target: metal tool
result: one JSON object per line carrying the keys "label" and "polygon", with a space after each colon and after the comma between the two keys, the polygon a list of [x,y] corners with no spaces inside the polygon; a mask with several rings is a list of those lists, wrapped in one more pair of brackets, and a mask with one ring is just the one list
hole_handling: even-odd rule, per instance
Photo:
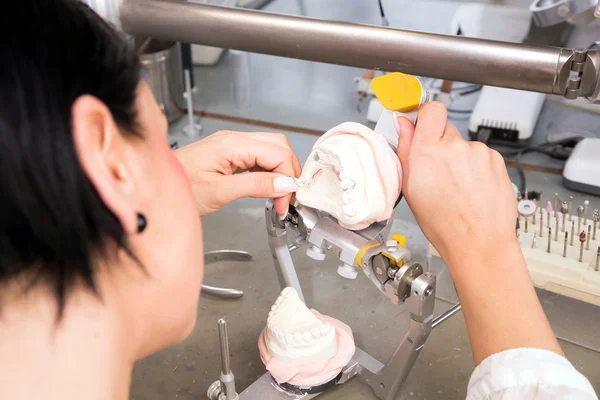
{"label": "metal tool", "polygon": [[575,227],[575,221],[572,221],[571,233],[571,237],[570,244],[572,246],[574,245]]}
{"label": "metal tool", "polygon": [[565,228],[566,216],[568,212],[568,203],[565,201],[563,201],[561,205],[560,212],[561,210],[562,216],[562,231],[565,232]]}
{"label": "metal tool", "polygon": [[525,216],[524,219],[524,232],[527,233],[528,233],[528,221],[529,217],[527,216]]}
{"label": "metal tool", "polygon": [[557,241],[558,241],[559,223],[558,213],[555,211],[556,220],[555,225],[555,235],[554,240]]}
{"label": "metal tool", "polygon": [[539,235],[541,239],[543,232],[543,219],[544,221],[543,214],[543,210],[544,209],[540,208],[540,228]]}
{"label": "metal tool", "polygon": [[595,209],[593,215],[593,240],[597,240],[596,239],[597,226],[600,221],[600,213],[598,209]]}
{"label": "metal tool", "polygon": [[565,232],[564,246],[563,251],[563,256],[565,259],[567,254],[568,236],[568,232]]}
{"label": "metal tool", "polygon": [[600,262],[600,246],[598,246],[596,257],[595,271],[599,272]]}
{"label": "metal tool", "polygon": [[[212,263],[226,261],[252,261],[252,255],[244,251],[228,250],[218,250],[205,253],[204,256],[204,262],[205,266]],[[243,297],[243,291],[235,289],[215,287],[203,284],[201,294],[206,294],[225,299],[237,299]]]}
{"label": "metal tool", "polygon": [[599,45],[594,43],[587,49],[548,47],[402,30],[378,26],[356,24],[234,8],[219,7],[189,2],[175,2],[164,0],[105,0],[92,2],[95,8],[110,11],[106,17],[113,25],[131,36],[155,38],[273,55],[391,72],[396,71],[421,76],[546,93],[559,94],[568,98],[585,97],[595,102],[600,91],[598,76],[600,69]]}
{"label": "metal tool", "polygon": [[585,200],[584,203],[584,225],[588,224],[587,223],[587,216],[589,204],[589,200]]}
{"label": "metal tool", "polygon": [[580,244],[580,249],[579,262],[582,262],[583,260],[584,243],[586,242],[586,235],[584,231],[583,230],[580,234],[579,238]]}
{"label": "metal tool", "polygon": [[549,230],[548,235],[548,239],[547,252],[550,253],[551,251],[552,234],[552,230],[550,227]]}
{"label": "metal tool", "polygon": [[581,231],[581,227],[582,219],[584,211],[584,207],[583,206],[579,206],[577,210],[578,220],[578,225],[577,230],[578,232]]}
{"label": "metal tool", "polygon": [[570,196],[569,199],[569,206],[568,210],[569,216],[569,221],[573,220],[572,219],[572,210],[573,200],[573,196]]}
{"label": "metal tool", "polygon": [[555,193],[553,201],[553,209],[555,212],[556,213],[558,209],[559,204],[559,200],[558,193]]}
{"label": "metal tool", "polygon": [[207,394],[209,400],[238,400],[240,395],[236,392],[234,375],[232,372],[230,364],[230,357],[229,344],[226,321],[223,319],[218,319],[218,329],[220,345],[221,363],[221,372],[219,380],[214,382],[208,389]]}
{"label": "metal tool", "polygon": [[534,236],[532,242],[532,246],[530,247],[534,248],[536,247],[536,243],[537,233],[534,233]]}
{"label": "metal tool", "polygon": [[587,237],[586,244],[586,250],[589,250],[590,243],[591,237],[591,225],[588,225]]}

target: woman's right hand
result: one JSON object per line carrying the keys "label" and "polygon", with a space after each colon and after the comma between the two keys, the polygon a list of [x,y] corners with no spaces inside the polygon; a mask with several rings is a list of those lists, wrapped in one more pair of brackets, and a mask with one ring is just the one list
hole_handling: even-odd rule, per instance
{"label": "woman's right hand", "polygon": [[447,110],[440,102],[425,104],[419,111],[416,128],[405,118],[399,118],[400,131],[398,153],[403,169],[403,184],[402,191],[423,232],[451,268],[466,256],[490,254],[489,251],[498,250],[501,244],[516,243],[515,226],[517,216],[515,195],[501,155],[480,142],[468,142],[463,139],[455,126],[447,121]]}

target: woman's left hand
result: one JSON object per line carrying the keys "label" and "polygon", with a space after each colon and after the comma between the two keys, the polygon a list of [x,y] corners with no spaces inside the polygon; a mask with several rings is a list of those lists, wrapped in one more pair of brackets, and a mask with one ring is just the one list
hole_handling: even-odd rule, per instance
{"label": "woman's left hand", "polygon": [[201,216],[207,215],[236,200],[244,197],[263,198],[275,198],[274,205],[277,212],[281,215],[285,214],[294,189],[292,180],[286,177],[298,177],[301,173],[301,166],[285,135],[270,133],[247,133],[227,131],[221,131],[177,150],[176,154],[191,182],[194,195]]}

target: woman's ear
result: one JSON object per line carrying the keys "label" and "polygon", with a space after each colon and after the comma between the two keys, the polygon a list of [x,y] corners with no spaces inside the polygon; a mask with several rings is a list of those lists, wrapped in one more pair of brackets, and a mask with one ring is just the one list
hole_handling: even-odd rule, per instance
{"label": "woman's ear", "polygon": [[133,183],[127,167],[125,151],[124,147],[125,143],[118,129],[110,111],[102,101],[90,95],[82,95],[74,102],[71,108],[71,124],[74,143],[79,162],[84,172],[109,210],[118,218],[126,234],[132,234],[137,232],[137,215],[132,198]]}

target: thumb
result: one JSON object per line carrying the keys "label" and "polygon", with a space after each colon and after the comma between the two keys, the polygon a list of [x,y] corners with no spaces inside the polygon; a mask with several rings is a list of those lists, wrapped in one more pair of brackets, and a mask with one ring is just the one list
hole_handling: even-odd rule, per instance
{"label": "thumb", "polygon": [[268,172],[250,172],[248,173],[236,174],[221,177],[216,189],[219,193],[218,197],[220,201],[224,205],[244,197],[259,198],[283,198],[275,202],[275,208],[280,215],[285,214],[288,205],[293,193],[298,189],[293,178],[278,173]]}
{"label": "thumb", "polygon": [[408,157],[411,148],[415,130],[415,126],[405,117],[399,116],[397,119],[398,124],[397,126],[399,138],[398,145],[397,154],[404,169],[408,167]]}

